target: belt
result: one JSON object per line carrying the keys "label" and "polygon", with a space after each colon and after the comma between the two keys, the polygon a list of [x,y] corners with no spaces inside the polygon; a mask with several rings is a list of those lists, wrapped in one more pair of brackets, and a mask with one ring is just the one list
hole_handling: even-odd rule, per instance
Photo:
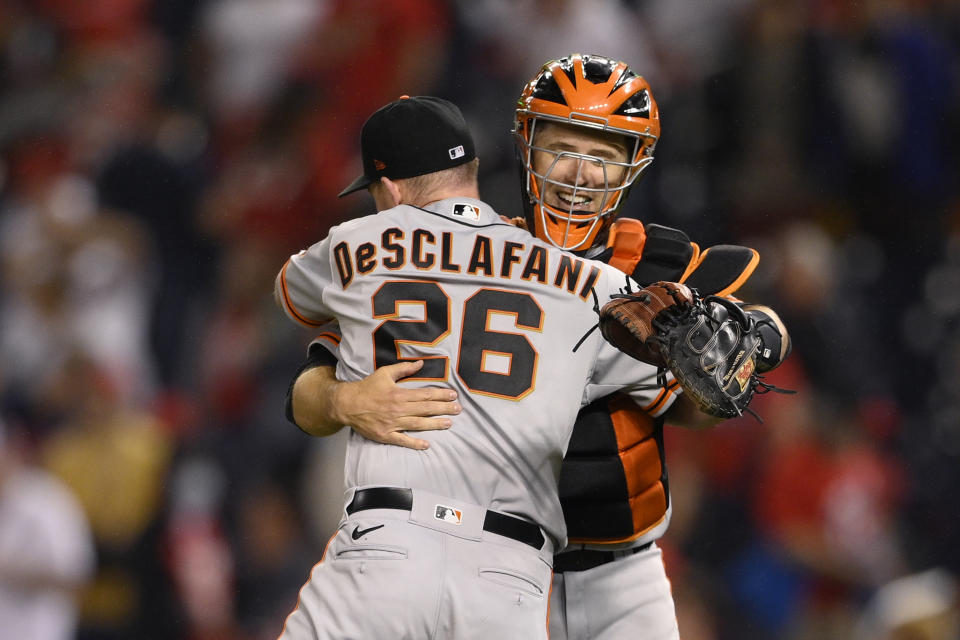
{"label": "belt", "polygon": [[[533,523],[523,519],[487,509],[482,527],[485,531],[506,537],[538,549],[543,547],[545,539],[540,527]],[[356,490],[352,500],[346,507],[347,514],[370,509],[385,509],[412,510],[413,494],[410,488],[374,487]]]}
{"label": "belt", "polygon": [[585,571],[646,550],[652,546],[652,541],[642,545],[625,550],[611,551],[602,551],[586,549],[567,551],[554,555],[553,569],[555,573],[574,571]]}

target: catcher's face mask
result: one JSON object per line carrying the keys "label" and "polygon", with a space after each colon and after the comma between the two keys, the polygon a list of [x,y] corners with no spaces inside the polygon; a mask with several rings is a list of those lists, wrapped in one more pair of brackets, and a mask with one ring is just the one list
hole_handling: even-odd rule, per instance
{"label": "catcher's face mask", "polygon": [[514,132],[521,168],[528,227],[540,238],[565,250],[585,251],[602,240],[629,188],[653,160],[653,150],[659,135],[658,111],[645,80],[635,74],[623,63],[596,56],[575,55],[546,64],[524,90],[515,115]]}

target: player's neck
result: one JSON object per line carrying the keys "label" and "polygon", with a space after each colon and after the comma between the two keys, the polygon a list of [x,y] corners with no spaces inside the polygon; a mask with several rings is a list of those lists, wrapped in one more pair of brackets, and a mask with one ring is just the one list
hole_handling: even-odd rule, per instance
{"label": "player's neck", "polygon": [[476,186],[468,187],[459,186],[446,189],[438,189],[417,199],[417,202],[411,202],[412,206],[424,207],[434,202],[450,198],[463,198],[480,199],[479,192]]}

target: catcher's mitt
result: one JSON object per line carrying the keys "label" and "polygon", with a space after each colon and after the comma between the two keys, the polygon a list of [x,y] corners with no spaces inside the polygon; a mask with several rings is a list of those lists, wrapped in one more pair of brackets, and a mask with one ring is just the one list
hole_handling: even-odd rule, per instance
{"label": "catcher's mitt", "polygon": [[691,309],[695,301],[694,293],[685,285],[671,282],[657,282],[637,292],[615,297],[604,305],[600,311],[599,327],[604,338],[619,349],[638,360],[661,367],[667,367],[667,360],[658,342],[649,340],[657,334],[654,323],[663,310],[673,308],[676,312]]}
{"label": "catcher's mitt", "polygon": [[759,381],[756,370],[756,357],[762,345],[761,337],[753,319],[749,318],[737,304],[727,299],[713,296],[701,299],[686,286],[673,283],[658,282],[633,294],[626,294],[609,301],[600,311],[600,329],[605,338],[622,351],[638,359],[670,370],[688,395],[705,413],[723,418],[739,416],[746,410],[759,386],[765,391],[773,388]]}

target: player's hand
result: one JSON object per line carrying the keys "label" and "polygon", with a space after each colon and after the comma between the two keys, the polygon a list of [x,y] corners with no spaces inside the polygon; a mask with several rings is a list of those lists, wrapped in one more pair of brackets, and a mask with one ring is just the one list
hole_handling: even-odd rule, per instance
{"label": "player's hand", "polygon": [[338,384],[333,391],[333,406],[338,420],[366,438],[377,442],[421,450],[429,449],[429,443],[425,440],[411,436],[407,432],[442,430],[450,428],[452,421],[449,416],[460,414],[461,406],[456,402],[457,394],[453,389],[435,387],[419,388],[406,388],[398,385],[397,381],[414,374],[422,368],[423,360],[399,363],[382,367],[363,380]]}

